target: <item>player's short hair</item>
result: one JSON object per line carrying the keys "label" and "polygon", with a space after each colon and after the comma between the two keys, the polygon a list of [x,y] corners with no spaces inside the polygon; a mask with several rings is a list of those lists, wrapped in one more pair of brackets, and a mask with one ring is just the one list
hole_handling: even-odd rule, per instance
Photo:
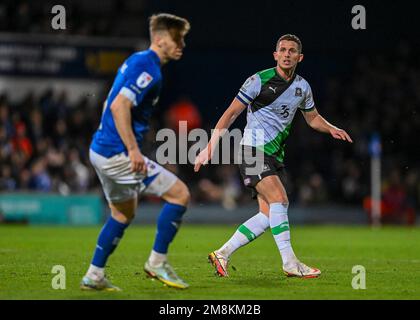
{"label": "player's short hair", "polygon": [[298,44],[298,48],[299,52],[302,52],[302,43],[300,39],[295,35],[291,34],[287,34],[282,36],[278,39],[276,46],[276,50],[277,50],[280,43],[280,41],[285,40],[292,41]]}
{"label": "player's short hair", "polygon": [[168,31],[174,39],[176,41],[181,37],[186,35],[190,29],[190,25],[189,21],[184,18],[171,14],[165,13],[153,14],[149,19],[149,26],[151,38],[156,32],[163,31]]}

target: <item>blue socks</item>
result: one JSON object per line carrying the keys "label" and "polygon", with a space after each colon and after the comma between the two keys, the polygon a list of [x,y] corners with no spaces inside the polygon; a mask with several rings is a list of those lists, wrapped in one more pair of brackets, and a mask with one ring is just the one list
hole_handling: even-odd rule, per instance
{"label": "blue socks", "polygon": [[[157,253],[166,254],[168,250],[169,245],[174,238],[181,223],[182,217],[186,210],[186,207],[176,204],[166,203],[163,207],[159,216],[157,224],[157,232],[153,248]],[[128,224],[124,224],[116,221],[111,215],[103,227],[98,238],[96,249],[91,264],[99,268],[104,268],[108,258],[114,251],[123,235],[125,230],[128,226]]]}
{"label": "blue socks", "polygon": [[122,237],[126,228],[127,228],[128,224],[124,224],[117,221],[111,216],[107,221],[102,229],[98,239],[96,248],[92,262],[92,266],[93,265],[100,268],[104,268],[108,258],[112,253],[115,249],[119,241]]}
{"label": "blue socks", "polygon": [[157,224],[157,232],[153,248],[153,250],[157,252],[162,254],[166,254],[168,250],[169,245],[174,238],[177,232],[181,222],[182,217],[186,210],[186,207],[176,204],[166,203],[163,207],[159,216]]}

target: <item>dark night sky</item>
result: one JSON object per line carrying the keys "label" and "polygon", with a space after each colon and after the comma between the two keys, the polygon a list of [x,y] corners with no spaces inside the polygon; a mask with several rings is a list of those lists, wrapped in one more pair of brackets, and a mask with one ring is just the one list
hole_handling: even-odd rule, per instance
{"label": "dark night sky", "polygon": [[[167,85],[171,86],[171,91],[164,93],[161,100],[163,107],[167,101],[173,101],[179,94],[186,93],[196,101],[200,101],[200,106],[207,117],[218,117],[234,96],[244,80],[255,72],[273,66],[272,52],[279,36],[286,33],[293,33],[299,36],[303,43],[305,58],[296,71],[306,78],[311,84],[318,97],[321,97],[327,77],[349,72],[356,58],[362,55],[374,55],[394,50],[401,40],[408,41],[413,47],[418,48],[420,40],[420,24],[414,2],[405,1],[292,1],[288,0],[276,1],[261,0],[257,1],[194,1],[154,0],[149,2],[148,13],[167,12],[183,16],[190,20],[192,28],[187,38],[187,46],[183,60],[164,67]],[[351,27],[352,14],[351,9],[357,3],[365,6],[367,14],[367,30],[356,30]]]}
{"label": "dark night sky", "polygon": [[[219,48],[248,49],[255,50],[272,48],[272,44],[280,35],[286,33],[294,33],[300,36],[307,50],[318,52],[322,52],[333,49],[354,51],[360,49],[384,49],[389,46],[391,41],[396,41],[403,37],[419,38],[420,32],[420,25],[418,21],[418,12],[415,7],[414,1],[337,1],[292,1],[288,0],[276,1],[261,0],[257,1],[219,1],[196,1],[152,0],[149,5],[149,13],[164,11],[184,16],[190,20],[193,28],[189,39],[191,47],[198,48]],[[364,5],[367,12],[367,29],[362,31],[356,31],[351,28],[351,21],[352,17],[351,8],[357,4]]]}

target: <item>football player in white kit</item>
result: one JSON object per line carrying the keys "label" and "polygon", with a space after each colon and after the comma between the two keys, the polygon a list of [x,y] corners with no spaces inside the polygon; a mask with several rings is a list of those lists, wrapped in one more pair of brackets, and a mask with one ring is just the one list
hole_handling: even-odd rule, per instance
{"label": "football player in white kit", "polygon": [[[251,189],[259,204],[259,212],[241,225],[227,242],[220,248],[210,253],[207,257],[214,267],[218,275],[224,277],[228,276],[228,264],[230,256],[238,249],[260,236],[266,229],[270,228],[277,246],[280,252],[283,264],[283,272],[288,276],[311,278],[317,277],[322,273],[319,269],[310,267],[299,261],[294,252],[290,240],[290,232],[288,218],[288,210],[289,202],[282,178],[284,171],[284,157],[285,141],[289,133],[292,121],[297,110],[301,111],[308,125],[318,131],[330,134],[333,138],[345,141],[352,142],[348,134],[343,130],[331,124],[318,113],[313,98],[311,88],[307,81],[295,73],[296,65],[303,60],[301,40],[296,35],[287,34],[279,38],[276,46],[276,50],[273,54],[277,65],[273,68],[258,72],[247,79],[230,105],[218,122],[208,145],[197,157],[195,163],[195,171],[209,162],[223,132],[228,129],[240,113],[247,107],[247,123],[241,143],[243,160],[239,167],[245,185]],[[255,174],[247,170],[258,163],[249,160],[260,150],[263,157],[261,164],[261,170]]]}

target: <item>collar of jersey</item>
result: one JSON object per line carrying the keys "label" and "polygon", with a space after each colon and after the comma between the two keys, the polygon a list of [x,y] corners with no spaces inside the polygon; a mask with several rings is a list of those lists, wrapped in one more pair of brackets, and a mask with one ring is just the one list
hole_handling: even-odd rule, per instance
{"label": "collar of jersey", "polygon": [[294,80],[296,76],[296,73],[294,72],[291,78],[289,79],[291,80],[287,80],[280,75],[277,69],[277,67],[274,67],[276,75],[285,82],[288,83],[292,83]]}
{"label": "collar of jersey", "polygon": [[160,64],[160,59],[156,52],[150,49],[146,50],[148,51],[154,62],[160,66],[161,62]]}

